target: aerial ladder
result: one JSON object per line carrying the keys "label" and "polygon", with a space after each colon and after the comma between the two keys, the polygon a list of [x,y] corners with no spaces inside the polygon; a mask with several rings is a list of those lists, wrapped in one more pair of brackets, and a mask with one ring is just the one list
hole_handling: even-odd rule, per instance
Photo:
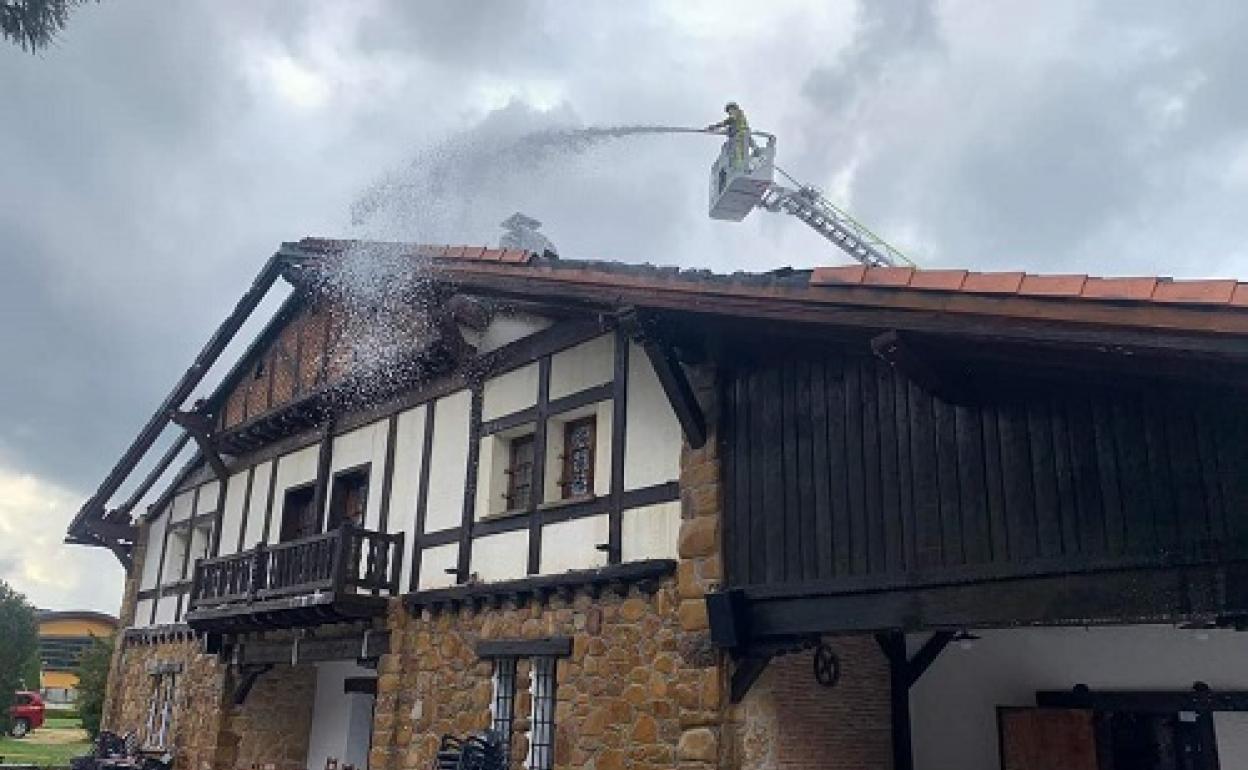
{"label": "aerial ladder", "polygon": [[[776,141],[774,135],[755,131],[751,136],[744,160],[734,159],[730,143],[726,143],[711,168],[709,214],[714,219],[740,221],[756,208],[793,215],[852,257],[868,267],[914,265],[903,254],[831,202],[816,187],[799,183],[784,170],[775,165]],[[774,181],[777,171],[794,187],[787,187]],[[758,147],[751,137],[764,137],[767,143]]]}

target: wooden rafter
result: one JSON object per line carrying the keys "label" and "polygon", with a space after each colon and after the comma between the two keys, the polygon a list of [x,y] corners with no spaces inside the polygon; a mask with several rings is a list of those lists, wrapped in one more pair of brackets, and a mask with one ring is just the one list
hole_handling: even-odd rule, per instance
{"label": "wooden rafter", "polygon": [[213,420],[208,416],[198,412],[186,412],[175,410],[170,413],[170,420],[184,429],[195,441],[203,457],[209,464],[215,475],[220,481],[225,482],[229,474],[228,469],[217,450],[214,441]]}

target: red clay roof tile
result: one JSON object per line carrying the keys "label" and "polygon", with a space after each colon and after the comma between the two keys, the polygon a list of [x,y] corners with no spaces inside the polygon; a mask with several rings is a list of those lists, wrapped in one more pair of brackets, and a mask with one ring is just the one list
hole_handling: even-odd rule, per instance
{"label": "red clay roof tile", "polygon": [[902,287],[908,286],[916,270],[912,267],[881,267],[866,271],[861,281],[862,285]]}
{"label": "red clay roof tile", "polygon": [[505,249],[501,257],[501,261],[507,263],[525,263],[529,262],[532,255],[530,252],[519,249]]}
{"label": "red clay roof tile", "polygon": [[967,276],[967,270],[934,269],[932,270],[916,270],[909,283],[909,287],[915,289],[954,291],[960,290]]}
{"label": "red clay roof tile", "polygon": [[864,265],[846,265],[844,266],[822,267],[815,268],[809,281],[811,285],[860,284],[867,269]]}
{"label": "red clay roof tile", "polygon": [[1013,294],[1017,293],[1022,282],[1024,274],[1020,272],[995,272],[991,273],[977,272],[969,272],[960,291],[978,293],[1007,294]]}
{"label": "red clay roof tile", "polygon": [[1238,282],[1229,304],[1236,306],[1248,307],[1248,284]]}
{"label": "red clay roof tile", "polygon": [[1151,298],[1157,283],[1157,278],[1153,277],[1119,278],[1110,278],[1090,277],[1085,285],[1081,296],[1085,298],[1100,299],[1145,301]]}
{"label": "red clay roof tile", "polygon": [[1238,283],[1232,280],[1160,280],[1152,296],[1153,301],[1164,302],[1216,304],[1225,304],[1231,301]]}
{"label": "red clay roof tile", "polygon": [[1079,297],[1088,279],[1087,275],[1038,275],[1026,274],[1018,291],[1019,295],[1053,297]]}

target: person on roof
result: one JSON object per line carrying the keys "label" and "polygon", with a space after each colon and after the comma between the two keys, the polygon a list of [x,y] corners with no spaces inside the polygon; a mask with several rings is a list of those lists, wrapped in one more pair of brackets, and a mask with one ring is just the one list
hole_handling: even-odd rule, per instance
{"label": "person on roof", "polygon": [[728,138],[727,142],[730,152],[730,161],[733,168],[745,167],[748,156],[748,149],[752,144],[749,125],[745,114],[736,102],[728,102],[725,106],[727,117],[723,120],[707,126],[706,130],[712,132],[725,132]]}

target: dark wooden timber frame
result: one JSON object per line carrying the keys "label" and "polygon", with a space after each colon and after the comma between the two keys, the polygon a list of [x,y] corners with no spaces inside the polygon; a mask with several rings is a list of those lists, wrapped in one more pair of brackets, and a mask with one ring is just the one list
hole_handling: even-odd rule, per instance
{"label": "dark wooden timber frame", "polygon": [[632,310],[625,314],[623,324],[646,354],[682,428],[683,433],[691,448],[698,449],[704,445],[707,437],[707,421],[700,404],[670,342],[666,340],[657,317]]}
{"label": "dark wooden timber frame", "polygon": [[1036,706],[1043,708],[1086,709],[1104,711],[1166,714],[1187,711],[1202,713],[1221,711],[1239,712],[1248,711],[1248,691],[1234,690],[1214,690],[1202,682],[1195,682],[1190,690],[1155,690],[1137,691],[1123,690],[1101,691],[1093,690],[1084,685],[1077,685],[1069,691],[1037,691],[1036,696]]}
{"label": "dark wooden timber frame", "polygon": [[[472,544],[477,537],[528,530],[527,572],[534,576],[540,571],[541,533],[545,525],[607,514],[610,539],[599,547],[608,554],[608,565],[621,563],[622,517],[624,510],[679,500],[679,483],[675,481],[624,491],[624,459],[627,418],[629,336],[619,329],[614,332],[615,349],[612,380],[557,399],[550,399],[551,356],[606,333],[601,326],[565,322],[515,345],[532,345],[532,359],[514,358],[507,370],[490,370],[491,377],[535,362],[538,368],[538,400],[534,406],[487,421],[481,420],[482,385],[473,386],[469,424],[468,465],[461,525],[432,533],[425,530],[435,400],[429,402],[417,505],[417,533],[413,547],[411,590],[418,590],[422,549],[457,543],[459,548],[455,569],[457,583],[465,583],[470,575]],[[545,485],[545,453],[550,421],[554,416],[612,399],[611,486],[607,495],[547,503],[541,501]],[[527,510],[486,520],[476,518],[475,504],[479,480],[478,469],[480,438],[526,424],[533,424],[535,445],[534,490]]]}
{"label": "dark wooden timber frame", "polygon": [[[111,545],[120,558],[124,554],[128,557],[131,546],[137,533],[131,532],[117,538],[111,534],[103,537],[93,534],[106,516],[106,505],[163,432],[173,412],[181,407],[213,365],[280,275],[291,266],[302,263],[306,257],[285,247],[268,260],[232,312],[218,328],[183,375],[97,489],[76,514],[68,528],[68,541]],[[123,524],[128,522],[130,514],[126,511],[114,517]]]}
{"label": "dark wooden timber frame", "polygon": [[483,659],[533,657],[569,657],[572,653],[572,641],[570,637],[552,637],[541,639],[514,639],[482,640],[477,642],[475,649],[477,656]]}
{"label": "dark wooden timber frame", "polygon": [[914,765],[909,691],[954,637],[953,633],[945,631],[937,632],[931,635],[913,657],[908,657],[905,634],[899,631],[890,631],[877,634],[876,639],[889,664],[890,674],[890,701],[893,766],[894,770],[913,770]]}

